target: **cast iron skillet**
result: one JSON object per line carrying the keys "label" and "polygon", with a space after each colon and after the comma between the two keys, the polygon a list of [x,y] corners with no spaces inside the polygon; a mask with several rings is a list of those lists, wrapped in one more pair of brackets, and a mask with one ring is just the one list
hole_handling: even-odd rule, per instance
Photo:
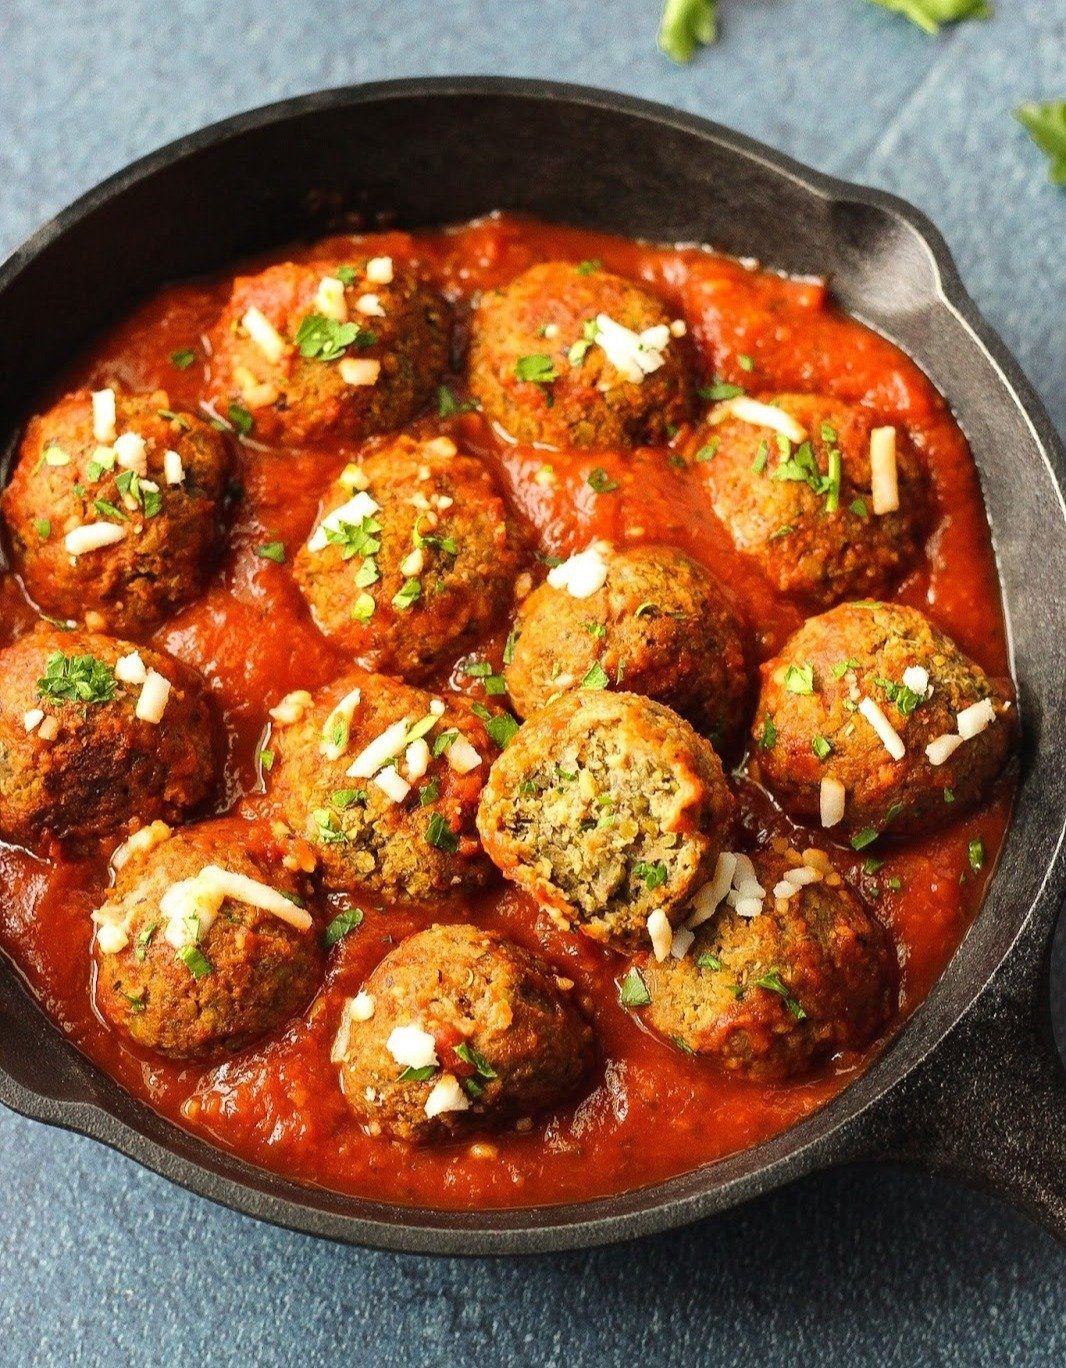
{"label": "cast iron skillet", "polygon": [[1066,878],[1062,840],[1066,787],[1061,745],[1066,663],[1066,525],[1063,507],[1064,453],[1045,413],[1020,371],[966,296],[943,240],[920,214],[896,198],[829,179],[709,122],[617,95],[552,84],[480,78],[402,81],[317,94],[241,115],[169,146],[113,177],[44,227],[0,270],[0,437],[15,429],[40,385],[106,324],[166,281],[222,268],[243,254],[335,227],[349,211],[411,227],[463,220],[497,208],[658,241],[702,241],[791,273],[832,274],[837,300],[913,355],[955,407],[979,466],[1002,576],[1025,730],[1020,794],[1003,860],[981,913],[928,1000],[872,1068],[820,1112],[767,1143],[656,1186],[594,1202],[550,1208],[462,1213],[408,1210],[299,1186],[215,1150],[137,1103],[64,1040],[7,967],[0,966],[0,1100],[21,1113],[92,1136],[192,1190],[251,1215],[302,1231],[388,1249],[451,1254],[535,1252],[583,1246],[654,1232],[703,1217],[825,1166],[859,1160],[905,1160],[972,1180],[1024,1205],[1066,1236],[1066,1087],[1049,1031],[1047,953]]}

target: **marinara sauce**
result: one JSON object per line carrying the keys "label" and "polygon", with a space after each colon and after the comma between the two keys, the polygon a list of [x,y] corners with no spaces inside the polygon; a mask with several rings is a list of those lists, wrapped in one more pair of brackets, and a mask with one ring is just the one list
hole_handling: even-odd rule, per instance
{"label": "marinara sauce", "polygon": [[[816,1073],[781,1084],[730,1077],[647,1033],[617,1002],[621,959],[580,935],[563,933],[523,894],[505,884],[466,904],[422,910],[351,898],[365,913],[363,924],[334,948],[324,986],[304,1015],[261,1044],[210,1068],[140,1054],[104,1025],[93,1005],[90,911],[104,900],[111,842],[95,852],[52,850],[48,859],[0,844],[0,945],[54,1021],[89,1058],[155,1111],[222,1148],[286,1177],[382,1201],[445,1208],[507,1207],[576,1201],[653,1183],[765,1140],[822,1106],[861,1072],[883,1041],[861,1056],[837,1057]],[[884,420],[905,428],[929,466],[935,507],[932,534],[894,597],[922,609],[992,676],[1008,672],[1008,647],[990,535],[973,458],[945,400],[902,351],[834,307],[825,282],[787,279],[699,248],[660,247],[501,215],[417,236],[393,232],[338,238],[326,249],[416,262],[455,303],[461,320],[470,297],[545,259],[591,260],[648,285],[689,323],[708,379],[749,385],[749,357],[765,390],[808,390],[872,406]],[[397,940],[436,921],[472,920],[541,952],[570,978],[599,1039],[599,1070],[578,1104],[518,1129],[440,1148],[413,1149],[366,1136],[347,1111],[329,1055],[343,1002]],[[230,746],[216,811],[269,812],[255,758],[271,706],[292,689],[318,687],[340,674],[347,663],[316,630],[286,568],[256,554],[256,547],[280,539],[291,553],[314,525],[320,497],[353,452],[261,448],[245,443],[228,549],[206,594],[157,631],[153,641],[203,672],[225,721]],[[760,660],[772,655],[803,618],[731,544],[693,473],[673,449],[560,453],[505,444],[476,413],[463,413],[442,423],[493,467],[533,548],[543,556],[566,555],[600,536],[620,545],[641,540],[680,545],[729,585],[748,621]],[[871,872],[868,852],[832,846],[837,865],[869,901],[896,938],[901,971],[900,1022],[923,1000],[979,909],[1008,824],[1014,783],[1001,778],[982,809],[934,835],[874,848],[881,867]],[[164,288],[98,341],[38,404],[77,386],[166,389],[173,408],[197,408],[209,363],[202,341],[229,293],[227,277]],[[737,779],[748,837],[787,835],[793,828],[759,790]],[[28,631],[36,617],[12,574],[0,576],[0,645]],[[477,683],[445,669],[435,686],[476,691]],[[618,488],[596,495],[586,478],[600,466]],[[506,626],[480,650],[498,666]],[[970,844],[983,842],[984,868],[971,869]],[[197,359],[183,370],[170,357],[191,348]],[[255,263],[301,258],[312,250],[300,248]],[[546,463],[554,469],[552,483],[532,478]],[[463,383],[455,376],[449,390],[462,401]],[[820,831],[803,843],[827,844]]]}

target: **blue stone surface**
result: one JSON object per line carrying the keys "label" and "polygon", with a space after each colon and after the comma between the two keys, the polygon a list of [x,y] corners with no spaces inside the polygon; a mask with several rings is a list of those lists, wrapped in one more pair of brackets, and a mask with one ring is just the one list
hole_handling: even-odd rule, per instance
{"label": "blue stone surface", "polygon": [[[620,1364],[1036,1365],[1066,1362],[1066,1260],[1047,1234],[1000,1203],[915,1172],[862,1168],[820,1175],[705,1225],[624,1248],[520,1262],[431,1261],[343,1249],[271,1229],[189,1196],[95,1144],[0,1113],[0,1362],[15,1364]],[[944,233],[972,296],[1021,362],[1061,431],[1066,430],[1066,389],[1062,385],[1066,292],[1066,194],[1047,183],[1046,163],[1009,114],[1022,100],[1063,96],[1066,10],[1063,0],[998,0],[995,19],[947,30],[937,39],[863,0],[720,0],[721,42],[681,69],[655,50],[659,0],[177,0],[5,0],[0,9],[0,243],[3,254],[72,198],[134,157],[205,123],[273,99],[328,86],[417,74],[494,73],[561,79],[623,90],[700,113],[764,140],[825,171],[897,192],[923,209]]]}

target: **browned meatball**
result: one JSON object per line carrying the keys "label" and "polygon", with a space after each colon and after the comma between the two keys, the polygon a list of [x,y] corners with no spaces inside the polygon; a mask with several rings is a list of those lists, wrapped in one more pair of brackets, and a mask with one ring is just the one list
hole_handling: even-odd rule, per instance
{"label": "browned meatball", "polygon": [[437,925],[404,940],[374,969],[360,995],[346,1004],[332,1055],[341,1072],[341,1086],[349,1106],[370,1132],[413,1142],[441,1141],[479,1125],[526,1117],[569,1100],[588,1069],[592,1053],[592,1031],[566,996],[572,984],[559,978],[545,961],[505,939],[468,925]]}
{"label": "browned meatball", "polygon": [[10,529],[16,566],[31,597],[46,612],[119,632],[143,633],[200,592],[210,573],[221,529],[221,506],[229,458],[226,438],[194,414],[171,412],[165,393],[138,397],[107,388],[94,401],[88,390],[70,394],[28,425],[13,478],[2,496],[3,513]]}
{"label": "browned meatball", "polygon": [[567,587],[553,587],[553,579],[566,579],[566,567],[560,567],[522,603],[508,649],[504,676],[517,713],[525,718],[557,695],[583,688],[620,688],[650,697],[676,710],[722,749],[733,748],[745,726],[749,685],[742,628],[727,598],[709,572],[682,552],[668,547],[642,546],[615,553],[604,547],[599,553],[606,577],[601,588],[578,598]]}
{"label": "browned meatball", "polygon": [[167,654],[101,635],[48,629],[34,631],[0,653],[0,834],[12,841],[33,846],[46,834],[62,837],[91,837],[114,833],[133,821],[174,820],[204,800],[215,780],[217,760],[216,731],[199,675]]}
{"label": "browned meatball", "polygon": [[506,286],[485,295],[472,320],[469,385],[487,415],[517,440],[561,447],[627,447],[665,442],[672,429],[690,417],[693,391],[689,347],[662,302],[628,281],[596,267],[551,262],[535,265]]}
{"label": "browned meatball", "polygon": [[271,792],[292,829],[310,838],[320,857],[322,878],[330,889],[341,890],[362,887],[418,902],[476,889],[488,881],[492,869],[481,850],[474,824],[475,809],[495,750],[482,722],[459,697],[443,699],[391,679],[359,672],[343,678],[311,700],[310,695],[287,698],[274,715],[296,719],[287,725],[279,720],[270,744],[277,757],[271,776]]}
{"label": "browned meatball", "polygon": [[429,399],[448,362],[450,321],[446,304],[415,275],[388,257],[366,259],[354,252],[351,261],[286,262],[235,280],[229,301],[211,335],[210,397],[220,414],[239,430],[265,442],[296,444],[337,440],[353,442],[404,425]]}
{"label": "browned meatball", "polygon": [[[893,945],[884,928],[826,862],[806,865],[796,850],[781,855],[767,851],[752,856],[755,874],[766,895],[759,915],[742,917],[726,901],[701,925],[682,957],[644,955],[622,982],[623,1001],[638,1009],[648,1025],[689,1052],[713,1058],[725,1069],[753,1078],[786,1078],[841,1050],[857,1051],[869,1043],[890,1019],[898,1000],[898,978]],[[816,877],[818,882],[791,885],[785,876],[795,869],[800,877]],[[774,893],[791,887],[788,897]]]}
{"label": "browned meatball", "polygon": [[226,819],[184,828],[172,834],[162,822],[141,830],[120,851],[116,884],[95,914],[96,1001],[103,1016],[140,1046],[177,1058],[204,1058],[239,1049],[277,1027],[307,1004],[321,981],[324,962],[320,923],[308,909],[306,870],[313,867],[314,857],[308,848],[283,847],[264,826]]}
{"label": "browned meatball", "polygon": [[697,469],[703,474],[716,511],[739,549],[752,557],[772,584],[817,606],[828,606],[847,597],[885,593],[920,556],[923,533],[929,522],[929,490],[920,460],[901,428],[895,432],[899,510],[875,514],[871,488],[870,440],[878,421],[868,410],[821,396],[786,394],[759,400],[782,411],[798,425],[791,440],[769,426],[736,416],[728,402],[712,413],[710,426],[699,436]]}
{"label": "browned meatball", "polygon": [[421,678],[446,656],[474,643],[509,604],[518,563],[517,538],[489,473],[477,459],[460,454],[447,436],[421,441],[403,435],[346,470],[325,500],[322,519],[295,559],[295,575],[321,630],[351,653],[360,665],[413,679]]}
{"label": "browned meatball", "polygon": [[[791,815],[801,820],[819,820],[823,781],[842,786],[846,796],[841,828],[848,833],[862,830],[865,841],[886,827],[899,834],[928,830],[977,805],[1010,754],[1016,733],[1008,683],[991,680],[917,610],[899,605],[865,602],[842,605],[807,622],[786,643],[779,656],[762,665],[762,690],[753,726],[753,772]],[[969,730],[974,715],[958,716],[975,705],[989,714],[986,727],[966,740],[947,739]],[[878,712],[897,738],[884,741],[876,728]]]}
{"label": "browned meatball", "polygon": [[684,906],[711,874],[727,834],[734,804],[716,753],[688,723],[662,705],[634,694],[582,690],[556,700],[529,719],[491,769],[478,812],[478,826],[486,851],[505,875],[527,889],[564,926],[570,925],[618,949],[633,951],[684,917]]}

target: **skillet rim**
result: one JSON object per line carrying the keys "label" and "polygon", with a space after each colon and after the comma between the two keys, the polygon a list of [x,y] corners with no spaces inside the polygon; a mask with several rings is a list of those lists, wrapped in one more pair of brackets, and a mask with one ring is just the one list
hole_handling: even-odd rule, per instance
{"label": "skillet rim", "polygon": [[[385,1250],[455,1255],[534,1253],[581,1248],[663,1231],[704,1217],[817,1169],[858,1157],[853,1133],[865,1115],[902,1084],[984,996],[1018,941],[1053,917],[1066,889],[1066,849],[1061,828],[1038,894],[1018,921],[995,966],[977,983],[968,981],[946,1017],[927,1029],[920,1049],[901,1070],[892,1066],[901,1042],[932,1017],[928,1005],[950,976],[958,951],[924,1002],[874,1063],[829,1104],[772,1140],[650,1187],[568,1206],[457,1212],[374,1203],[296,1184],[224,1154],[159,1117],[127,1095],[122,1110],[159,1134],[155,1137],[118,1112],[81,1099],[60,1099],[29,1090],[0,1068],[0,1100],[19,1113],[93,1137],[186,1188],[230,1208],[293,1230]],[[36,230],[0,267],[0,294],[53,242],[124,190],[215,144],[316,112],[400,98],[493,97],[590,107],[637,120],[652,133],[670,127],[755,163],[772,177],[785,178],[830,204],[859,205],[878,210],[911,229],[930,257],[936,289],[935,307],[945,307],[969,331],[995,370],[1005,401],[1013,402],[1028,424],[1062,506],[1066,475],[1066,455],[1045,409],[1016,362],[967,294],[945,241],[926,216],[898,196],[831,177],[710,120],[643,99],[578,85],[506,77],[446,76],[375,82],[300,95],[239,113],[170,142],[112,174]],[[732,1172],[775,1147],[785,1152],[741,1173]],[[195,1160],[177,1152],[177,1144],[197,1154]]]}

